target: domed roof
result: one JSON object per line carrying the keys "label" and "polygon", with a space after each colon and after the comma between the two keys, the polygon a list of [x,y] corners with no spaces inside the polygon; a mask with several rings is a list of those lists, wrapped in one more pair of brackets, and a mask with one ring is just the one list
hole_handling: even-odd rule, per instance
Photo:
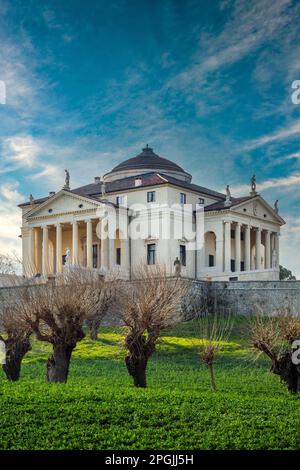
{"label": "domed roof", "polygon": [[134,170],[155,169],[155,170],[180,172],[185,173],[183,169],[177,164],[154,153],[152,148],[147,145],[142,151],[142,152],[135,157],[126,160],[118,165],[112,169],[110,173],[129,170]]}

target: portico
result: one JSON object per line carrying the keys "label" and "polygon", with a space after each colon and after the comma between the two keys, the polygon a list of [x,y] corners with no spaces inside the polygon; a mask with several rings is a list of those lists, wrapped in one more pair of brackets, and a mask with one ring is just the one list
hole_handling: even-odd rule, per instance
{"label": "portico", "polygon": [[[68,249],[72,252],[72,265],[85,267],[105,272],[117,266],[114,255],[114,243],[112,247],[111,240],[98,238],[97,232],[101,223],[100,219],[93,219],[81,220],[79,219],[72,222],[61,222],[30,227],[28,230],[30,242],[28,248],[26,263],[27,267],[26,269],[30,275],[40,273],[45,276],[61,273],[66,262],[66,256],[65,254]],[[122,262],[122,254],[124,262],[128,259],[128,243],[123,240],[119,249],[119,258]]]}

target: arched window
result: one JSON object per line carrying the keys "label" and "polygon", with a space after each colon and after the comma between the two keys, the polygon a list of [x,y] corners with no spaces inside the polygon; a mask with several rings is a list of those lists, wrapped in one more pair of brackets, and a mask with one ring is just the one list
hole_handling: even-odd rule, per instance
{"label": "arched window", "polygon": [[205,233],[204,241],[205,247],[205,266],[208,267],[215,267],[216,265],[216,236],[214,232],[210,231]]}

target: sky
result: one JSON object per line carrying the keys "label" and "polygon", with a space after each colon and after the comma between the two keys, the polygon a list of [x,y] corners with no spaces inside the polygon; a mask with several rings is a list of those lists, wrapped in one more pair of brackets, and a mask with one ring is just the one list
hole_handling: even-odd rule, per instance
{"label": "sky", "polygon": [[229,183],[233,196],[248,195],[250,188],[250,178],[255,172],[259,192],[272,206],[278,198],[280,213],[287,223],[282,229],[280,262],[300,277],[300,105],[291,101],[293,81],[300,80],[300,2],[285,0],[120,0],[51,0],[0,0],[0,85],[5,83],[6,99],[0,101],[0,254],[20,249],[20,210],[16,205],[28,199],[30,192],[37,198],[63,188],[65,167],[70,171],[72,188],[92,182],[94,177],[102,175],[123,160],[137,155],[147,142],[159,155],[175,161],[193,175],[193,182],[223,192]]}

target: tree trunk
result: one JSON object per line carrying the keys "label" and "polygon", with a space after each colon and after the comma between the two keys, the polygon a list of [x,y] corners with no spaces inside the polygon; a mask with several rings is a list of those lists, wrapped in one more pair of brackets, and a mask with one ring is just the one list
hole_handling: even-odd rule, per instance
{"label": "tree trunk", "polygon": [[214,375],[213,363],[208,363],[209,372],[210,372],[211,387],[213,391],[216,391],[217,387],[216,386]]}
{"label": "tree trunk", "polygon": [[96,341],[98,340],[98,334],[101,322],[101,319],[97,318],[91,318],[86,321],[86,323],[89,329],[90,335],[91,340]]}
{"label": "tree trunk", "polygon": [[21,365],[23,358],[27,352],[31,350],[31,345],[28,337],[17,337],[12,335],[5,341],[6,353],[6,357],[5,364],[2,365],[3,370],[5,373],[8,380],[13,381],[17,381],[20,377]]}
{"label": "tree trunk", "polygon": [[55,382],[66,383],[67,381],[69,370],[69,366],[71,358],[72,352],[75,346],[66,345],[62,344],[55,345],[54,343],[53,348],[53,352],[52,356],[48,359],[47,366],[47,380],[50,382]]}
{"label": "tree trunk", "polygon": [[129,373],[133,378],[134,384],[136,387],[145,388],[147,387],[146,378],[146,376],[147,360],[143,358],[133,358],[129,356],[128,355],[125,359],[126,366]]}
{"label": "tree trunk", "polygon": [[94,322],[93,321],[90,325],[90,336],[91,340],[96,341],[98,340],[98,329],[99,329],[98,325]]}
{"label": "tree trunk", "polygon": [[291,352],[289,352],[275,362],[277,364],[272,366],[271,371],[277,375],[279,375],[281,379],[286,385],[288,389],[291,393],[296,393],[300,392],[300,367],[292,362]]}

